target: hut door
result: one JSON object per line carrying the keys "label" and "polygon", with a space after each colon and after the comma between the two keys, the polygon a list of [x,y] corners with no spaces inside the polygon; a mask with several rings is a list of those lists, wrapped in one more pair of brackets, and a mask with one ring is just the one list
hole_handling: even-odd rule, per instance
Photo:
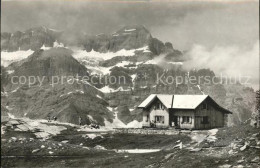
{"label": "hut door", "polygon": [[173,120],[175,127],[177,127],[178,128],[180,124],[178,117],[179,116],[173,116]]}

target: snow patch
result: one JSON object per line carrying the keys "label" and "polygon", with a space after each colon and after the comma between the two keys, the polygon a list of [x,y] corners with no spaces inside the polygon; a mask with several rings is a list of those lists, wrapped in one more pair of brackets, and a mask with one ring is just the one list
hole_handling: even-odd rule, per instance
{"label": "snow patch", "polygon": [[210,135],[215,136],[217,134],[218,130],[219,129],[212,129],[210,130],[209,131]]}
{"label": "snow patch", "polygon": [[120,91],[124,92],[122,91],[131,91],[131,88],[123,89],[123,87],[120,87],[117,89],[110,88],[109,86],[104,86],[103,88],[97,89],[100,91],[104,93],[111,93]]}
{"label": "snow patch", "polygon": [[110,111],[113,111],[113,108],[112,107],[108,107],[106,108]]}
{"label": "snow patch", "polygon": [[102,99],[103,99],[100,95],[96,95],[97,98]]}
{"label": "snow patch", "polygon": [[133,83],[136,78],[138,76],[135,74],[133,74],[132,76],[131,74],[132,81]]}
{"label": "snow patch", "polygon": [[20,88],[18,87],[12,91],[11,92],[11,93],[18,92],[16,91]]}
{"label": "snow patch", "polygon": [[100,145],[96,145],[94,148],[94,149],[101,150],[106,150],[106,148]]}
{"label": "snow patch", "polygon": [[140,50],[146,51],[148,46],[146,46],[141,48],[128,50],[122,49],[116,52],[111,52],[101,53],[93,50],[93,49],[89,52],[88,52],[85,50],[74,49],[73,52],[72,56],[76,59],[88,58],[92,58],[96,59],[105,60],[112,59],[113,57],[120,56],[134,56],[136,51],[142,51]]}
{"label": "snow patch", "polygon": [[150,53],[152,51],[149,50],[149,46],[146,46],[144,47],[136,50],[139,51],[143,50],[143,53]]}
{"label": "snow patch", "polygon": [[121,150],[116,150],[117,153],[149,153],[158,152],[161,150],[159,149],[123,149]]}
{"label": "snow patch", "polygon": [[127,124],[127,125],[123,123],[119,118],[118,120],[118,112],[115,112],[115,118],[112,123],[107,121],[106,119],[105,122],[105,127],[110,129],[119,128],[142,128],[142,122],[137,122],[139,121],[135,120]]}
{"label": "snow patch", "polygon": [[6,92],[1,92],[1,96],[8,96],[8,93]]}
{"label": "snow patch", "polygon": [[165,62],[161,60],[160,60],[157,58],[143,62],[141,63],[146,64],[152,64],[156,65],[161,62],[168,64],[177,65],[183,65],[183,62]]}
{"label": "snow patch", "polygon": [[179,65],[183,65],[183,62],[167,62],[170,64]]}
{"label": "snow patch", "polygon": [[95,139],[95,138],[99,137],[103,138],[104,137],[100,134],[86,134],[87,137],[91,139]]}
{"label": "snow patch", "polygon": [[11,74],[15,71],[13,70],[7,70],[8,75],[9,74]]}
{"label": "snow patch", "polygon": [[91,75],[100,74],[104,75],[109,74],[110,74],[110,69],[113,67],[106,67],[96,66],[92,66],[86,65],[85,67],[92,72],[90,72]]}
{"label": "snow patch", "polygon": [[112,123],[108,121],[105,119],[105,127],[108,128],[112,129],[115,128],[125,128],[126,126],[120,119],[119,121],[117,114],[119,112],[115,112],[115,120],[114,118]]}
{"label": "snow patch", "polygon": [[128,32],[135,31],[137,29],[125,29],[124,31]]}
{"label": "snow patch", "polygon": [[1,134],[2,136],[5,132],[5,128],[2,124],[1,126]]}
{"label": "snow patch", "polygon": [[46,47],[44,43],[43,45],[40,49],[44,50],[48,50],[52,48],[50,47]]}
{"label": "snow patch", "polygon": [[[14,119],[15,117],[15,116],[9,113],[7,113],[9,117],[9,118]],[[5,107],[9,110],[8,106]]]}
{"label": "snow patch", "polygon": [[53,47],[55,48],[64,47],[64,44],[62,43],[58,43],[57,40],[53,43]]}
{"label": "snow patch", "polygon": [[104,86],[103,88],[99,89],[101,92],[106,93],[115,92],[115,89],[111,88],[108,86]]}
{"label": "snow patch", "polygon": [[87,115],[90,120],[96,122],[98,122],[94,119],[93,118],[91,115]]}
{"label": "snow patch", "polygon": [[125,126],[128,128],[142,128],[142,122],[136,121],[138,120],[134,120],[132,121]]}
{"label": "snow patch", "polygon": [[207,137],[207,141],[210,142],[215,142],[217,140],[216,135],[218,131],[218,129],[212,129],[207,132],[209,132],[209,136]]}
{"label": "snow patch", "polygon": [[102,126],[98,129],[93,128],[87,125],[83,125],[85,126],[82,126],[78,129],[76,130],[80,132],[80,131],[89,132],[96,132],[94,133],[99,132],[105,133],[103,132],[111,131],[111,129],[110,128],[102,127]]}

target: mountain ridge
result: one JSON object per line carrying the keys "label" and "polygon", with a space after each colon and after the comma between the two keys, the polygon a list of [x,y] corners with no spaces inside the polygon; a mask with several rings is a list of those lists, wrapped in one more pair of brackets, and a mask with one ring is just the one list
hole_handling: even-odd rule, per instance
{"label": "mountain ridge", "polygon": [[[1,90],[4,96],[1,105],[7,109],[11,113],[20,116],[26,115],[31,118],[45,118],[52,109],[56,109],[53,115],[58,115],[58,121],[78,123],[77,117],[81,116],[85,124],[94,123],[104,125],[106,121],[113,121],[115,118],[112,113],[117,112],[118,119],[126,124],[134,120],[142,121],[142,114],[140,110],[136,108],[138,104],[150,94],[156,93],[167,94],[209,94],[221,105],[234,113],[229,119],[229,125],[241,123],[250,118],[253,111],[255,92],[246,87],[238,84],[233,85],[220,83],[218,84],[204,84],[198,82],[194,84],[176,84],[176,81],[170,85],[165,85],[162,83],[157,83],[157,74],[164,75],[163,81],[169,76],[174,78],[180,76],[184,78],[188,74],[198,77],[210,76],[210,80],[217,75],[210,69],[188,70],[183,70],[182,65],[186,63],[182,52],[173,48],[172,43],[164,43],[157,39],[152,37],[148,30],[141,26],[134,27],[130,26],[124,27],[115,32],[114,35],[119,34],[118,36],[108,35],[103,34],[96,36],[82,36],[81,41],[77,44],[80,49],[76,49],[64,42],[60,41],[52,40],[53,46],[46,46],[41,42],[36,45],[41,48],[34,50],[32,55],[21,57],[26,59],[12,60],[9,66],[3,68],[8,72],[8,79]],[[33,75],[50,77],[54,75],[63,76],[71,76],[75,77],[77,74],[94,78],[92,81],[68,84],[68,78],[65,85],[58,84],[53,88],[48,80],[40,88],[36,85],[29,87],[25,85],[17,85],[10,83],[11,76],[28,76]],[[112,76],[118,79],[122,76],[126,79],[125,83],[116,82],[114,83],[106,83],[103,81]],[[239,102],[232,101],[243,96],[248,97]],[[14,48],[12,42],[10,49]],[[44,32],[44,27],[39,30]],[[41,37],[37,40],[42,42]],[[2,52],[1,53],[6,54],[9,52]],[[111,112],[111,108],[116,109]],[[114,52],[109,51],[113,48]],[[4,44],[8,44],[5,40]],[[28,46],[29,43],[24,43]]]}
{"label": "mountain ridge", "polygon": [[[173,48],[171,43],[169,42],[164,43],[157,39],[152,36],[148,29],[141,25],[129,25],[121,28],[115,32],[111,34],[87,35],[83,33],[78,33],[78,35],[71,38],[69,34],[65,34],[64,35],[65,31],[58,31],[42,26],[29,29],[23,32],[19,31],[12,33],[5,32],[1,33],[1,46],[2,50],[10,51],[25,50],[31,49],[35,51],[39,49],[43,46],[48,47],[53,47],[55,42],[63,43],[66,46],[70,45],[73,46],[82,47],[89,52],[93,49],[94,51],[103,52],[115,52],[124,49],[128,50],[140,48],[148,45],[150,50],[153,54],[158,55],[164,53],[169,53],[173,52]],[[180,51],[177,52],[181,53]]]}

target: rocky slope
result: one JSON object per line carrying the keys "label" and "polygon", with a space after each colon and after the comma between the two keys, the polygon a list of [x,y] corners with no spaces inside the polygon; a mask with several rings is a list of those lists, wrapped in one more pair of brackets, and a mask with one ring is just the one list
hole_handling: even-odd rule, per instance
{"label": "rocky slope", "polygon": [[[112,121],[113,115],[107,108],[108,104],[103,98],[102,100],[103,93],[98,90],[86,81],[79,77],[88,76],[87,69],[71,56],[69,50],[62,48],[58,48],[56,49],[52,49],[45,51],[41,50],[37,51],[26,59],[21,62],[11,64],[10,67],[14,72],[8,76],[10,80],[15,75],[17,80],[13,80],[13,83],[9,82],[5,87],[5,91],[6,95],[2,97],[1,105],[5,106],[7,108],[8,112],[16,116],[23,117],[25,116],[33,119],[42,118],[47,119],[48,116],[52,117],[57,116],[58,121],[79,124],[79,117],[81,117],[83,125],[84,124],[96,123],[104,126],[104,120]],[[22,79],[27,79],[27,82],[18,82],[19,77],[26,77]],[[31,85],[29,82],[30,77],[37,77],[37,79],[31,80]]]}

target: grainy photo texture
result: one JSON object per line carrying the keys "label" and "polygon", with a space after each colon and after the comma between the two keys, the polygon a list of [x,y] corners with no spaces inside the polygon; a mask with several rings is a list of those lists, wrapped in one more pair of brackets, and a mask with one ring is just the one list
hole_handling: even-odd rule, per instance
{"label": "grainy photo texture", "polygon": [[16,167],[40,167],[113,168],[228,168],[260,168],[260,110],[259,73],[259,0],[1,0],[1,168]]}

